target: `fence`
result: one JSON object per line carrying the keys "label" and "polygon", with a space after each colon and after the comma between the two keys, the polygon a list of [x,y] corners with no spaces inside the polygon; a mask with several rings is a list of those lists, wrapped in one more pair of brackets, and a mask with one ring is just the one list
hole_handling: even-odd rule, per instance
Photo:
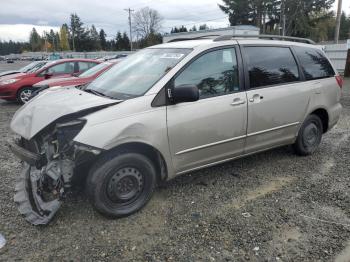
{"label": "fence", "polygon": [[348,45],[347,43],[344,43],[340,44],[334,44],[324,45],[323,47],[325,52],[339,73],[343,74],[345,69],[346,62],[347,56]]}

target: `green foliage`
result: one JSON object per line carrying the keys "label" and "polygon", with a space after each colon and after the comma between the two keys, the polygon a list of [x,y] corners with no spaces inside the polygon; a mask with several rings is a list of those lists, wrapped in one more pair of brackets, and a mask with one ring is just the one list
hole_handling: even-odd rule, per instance
{"label": "green foliage", "polygon": [[115,49],[119,51],[126,51],[130,50],[130,41],[129,37],[128,37],[126,32],[123,33],[123,34],[120,32],[118,32],[116,37],[115,44]]}
{"label": "green foliage", "polygon": [[99,33],[100,43],[102,51],[103,50],[107,50],[108,48],[106,37],[106,34],[104,30],[102,28]]}
{"label": "green foliage", "polygon": [[60,29],[60,36],[59,34],[60,40],[60,50],[65,51],[66,51],[70,50],[69,41],[69,31],[68,26],[67,24],[63,24]]}
{"label": "green foliage", "polygon": [[0,55],[17,54],[21,53],[24,51],[31,51],[31,47],[29,43],[14,42],[10,40],[11,41],[5,42],[0,41]]}
{"label": "green foliage", "polygon": [[254,25],[260,28],[262,32],[273,33],[280,33],[280,28],[282,25],[282,14],[284,10],[286,20],[286,35],[302,37],[311,37],[316,40],[329,38],[329,28],[333,26],[334,13],[329,11],[335,0],[295,0],[291,1],[285,0],[284,1],[278,0],[223,0],[223,4],[219,4],[219,8],[225,13],[228,14],[230,23],[232,26],[245,24],[250,25]]}
{"label": "green foliage", "polygon": [[203,24],[199,26],[199,30],[207,30],[210,28],[205,24]]}
{"label": "green foliage", "polygon": [[31,46],[31,51],[40,51],[42,47],[42,43],[43,41],[39,34],[37,32],[35,28],[33,28],[30,34],[29,40],[30,48]]}

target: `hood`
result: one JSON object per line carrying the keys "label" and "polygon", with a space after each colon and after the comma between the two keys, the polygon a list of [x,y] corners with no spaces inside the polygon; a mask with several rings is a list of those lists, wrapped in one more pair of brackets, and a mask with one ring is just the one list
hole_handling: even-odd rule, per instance
{"label": "hood", "polygon": [[80,112],[86,110],[119,103],[122,101],[109,99],[84,92],[73,87],[69,87],[65,88],[52,88],[44,91],[28,103],[21,107],[15,114],[11,122],[11,129],[16,133],[28,140],[35,136],[39,132],[50,124],[54,122],[61,117]]}
{"label": "hood", "polygon": [[1,77],[1,80],[6,80],[15,78],[20,79],[21,79],[29,75],[30,74],[22,73],[16,73],[7,75]]}
{"label": "hood", "polygon": [[7,76],[8,75],[20,73],[19,71],[4,71],[6,72],[1,72],[0,75],[0,77]]}
{"label": "hood", "polygon": [[71,82],[75,80],[79,80],[79,78],[77,77],[68,77],[64,78],[55,78],[44,80],[34,85],[35,86],[42,86],[46,85],[51,86],[57,86],[64,82],[69,81]]}

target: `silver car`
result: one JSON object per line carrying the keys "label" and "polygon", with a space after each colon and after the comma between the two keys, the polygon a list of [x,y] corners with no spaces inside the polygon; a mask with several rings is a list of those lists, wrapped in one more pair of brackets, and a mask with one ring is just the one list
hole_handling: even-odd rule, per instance
{"label": "silver car", "polygon": [[342,80],[326,57],[322,50],[302,39],[266,40],[261,37],[247,38],[233,36],[173,42],[154,46],[140,51],[128,57],[83,89],[73,88],[51,88],[42,92],[30,102],[19,109],[13,118],[11,128],[19,136],[9,144],[12,150],[25,164],[16,188],[15,201],[26,220],[35,225],[48,223],[59,208],[65,195],[75,183],[85,182],[87,194],[94,207],[101,213],[110,217],[123,217],[140,210],[149,200],[158,183],[182,174],[281,146],[292,145],[298,155],[309,155],[317,150],[323,134],[330,130],[339,120],[341,109],[340,101]]}

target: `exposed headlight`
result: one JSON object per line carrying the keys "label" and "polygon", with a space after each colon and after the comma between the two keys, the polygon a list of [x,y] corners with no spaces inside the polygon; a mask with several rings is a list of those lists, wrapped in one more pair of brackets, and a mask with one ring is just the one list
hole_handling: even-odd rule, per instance
{"label": "exposed headlight", "polygon": [[0,85],[6,85],[14,83],[18,81],[20,79],[10,79],[6,80],[0,81]]}
{"label": "exposed headlight", "polygon": [[57,123],[56,125],[56,129],[57,139],[61,147],[71,142],[79,133],[83,128],[86,122],[86,120],[82,119],[77,119],[72,121],[64,123]]}

